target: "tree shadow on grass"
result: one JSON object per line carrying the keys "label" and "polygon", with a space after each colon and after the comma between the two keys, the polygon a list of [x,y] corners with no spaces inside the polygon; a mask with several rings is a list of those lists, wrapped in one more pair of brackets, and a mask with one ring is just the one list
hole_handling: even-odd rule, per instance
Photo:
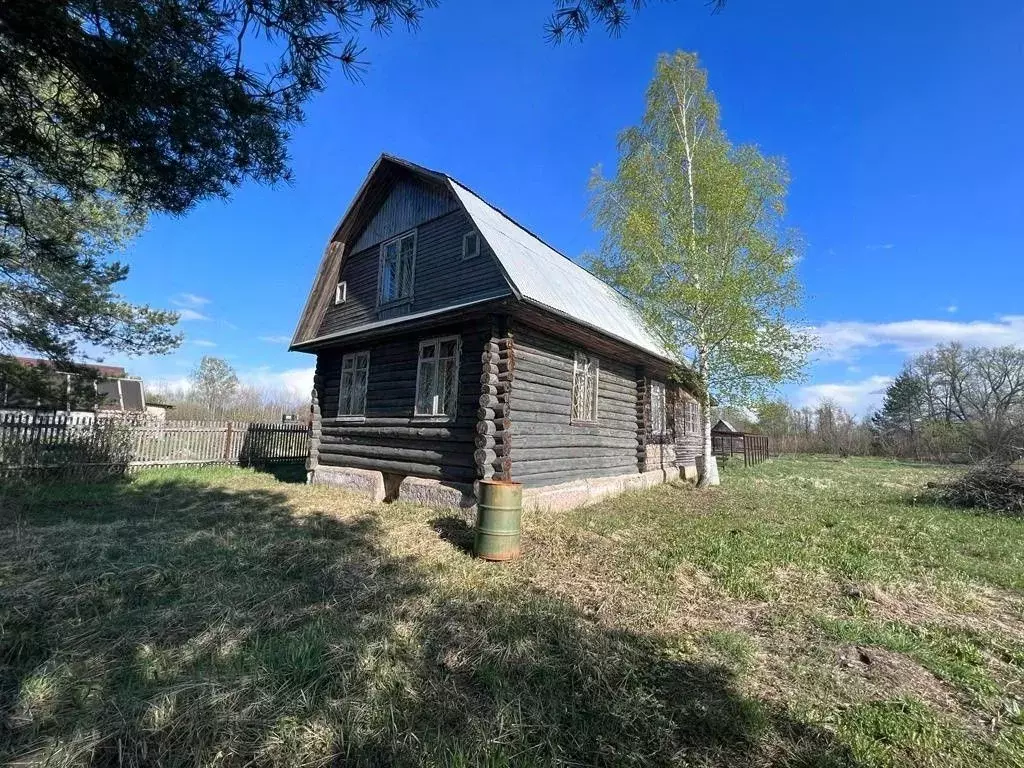
{"label": "tree shadow on grass", "polygon": [[301,461],[287,462],[268,463],[252,466],[258,472],[265,473],[271,476],[276,480],[283,483],[302,484],[306,483],[307,477],[307,471],[305,467],[305,463]]}
{"label": "tree shadow on grass", "polygon": [[0,531],[5,558],[0,570],[0,762],[23,760],[66,765],[349,765],[754,764],[853,765],[851,757],[825,733],[801,725],[765,703],[741,696],[729,669],[688,659],[667,640],[604,629],[560,601],[480,569],[464,580],[421,557],[402,556],[378,516],[389,511],[368,505],[341,518],[324,511],[300,512],[285,492],[262,488],[233,490],[191,478],[152,484],[132,482],[105,487],[105,501],[97,492],[60,492],[7,501],[9,522]]}
{"label": "tree shadow on grass", "polygon": [[463,517],[451,515],[434,518],[428,522],[440,539],[447,542],[464,554],[472,555],[474,548],[474,530]]}

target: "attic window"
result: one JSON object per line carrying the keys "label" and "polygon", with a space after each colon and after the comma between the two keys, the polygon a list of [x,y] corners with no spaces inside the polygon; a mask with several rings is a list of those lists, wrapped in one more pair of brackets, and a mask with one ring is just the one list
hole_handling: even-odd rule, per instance
{"label": "attic window", "polygon": [[462,256],[463,260],[475,258],[480,254],[480,242],[478,233],[474,230],[469,232],[464,235],[463,240]]}
{"label": "attic window", "polygon": [[413,297],[413,279],[416,243],[416,233],[414,231],[383,243],[380,248],[380,256],[378,290],[378,304],[381,305]]}
{"label": "attic window", "polygon": [[347,281],[340,281],[336,287],[335,297],[334,301],[335,305],[344,303],[347,299]]}

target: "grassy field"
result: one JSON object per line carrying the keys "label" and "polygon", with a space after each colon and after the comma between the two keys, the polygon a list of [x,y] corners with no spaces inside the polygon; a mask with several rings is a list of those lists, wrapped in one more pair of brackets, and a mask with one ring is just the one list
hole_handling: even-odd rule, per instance
{"label": "grassy field", "polygon": [[717,491],[667,486],[569,513],[527,515],[523,559],[510,566],[487,565],[466,554],[472,533],[457,516],[409,506],[371,506],[335,489],[313,488],[245,470],[152,471],[120,484],[0,491],[0,764],[105,765],[443,765],[448,766],[565,765],[1024,766],[1024,523],[931,506],[921,496],[923,485],[947,471],[868,460],[784,459],[749,470],[727,468]]}

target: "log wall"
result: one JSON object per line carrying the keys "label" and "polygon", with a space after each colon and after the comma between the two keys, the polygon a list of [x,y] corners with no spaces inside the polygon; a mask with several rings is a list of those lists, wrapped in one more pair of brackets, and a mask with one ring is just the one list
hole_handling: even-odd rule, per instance
{"label": "log wall", "polygon": [[638,397],[637,369],[598,354],[599,365],[597,422],[593,424],[571,424],[571,398],[574,357],[577,347],[529,326],[517,325],[512,331],[515,365],[509,405],[513,442],[509,456],[511,460],[511,477],[529,487],[545,486],[582,478],[637,473],[643,445],[639,439],[642,427],[643,403]]}
{"label": "log wall", "polygon": [[674,393],[673,413],[674,421],[674,435],[676,459],[680,465],[695,466],[697,457],[702,453],[702,438],[699,417],[700,410],[698,406],[698,421],[696,427],[689,432],[685,431],[686,421],[684,415],[684,410],[687,402],[696,402],[692,395],[678,388],[673,387]]}
{"label": "log wall", "polygon": [[[363,468],[398,474],[460,482],[472,482],[477,475],[474,453],[484,346],[490,339],[490,331],[477,324],[444,327],[375,344],[333,348],[319,352],[317,359],[317,375],[320,410],[320,437],[316,453],[318,465]],[[418,346],[422,338],[460,334],[461,348],[457,415],[452,419],[414,415]],[[344,353],[367,349],[370,353],[366,408],[363,419],[337,416],[341,360]]]}
{"label": "log wall", "polygon": [[485,343],[481,358],[480,394],[474,456],[478,479],[511,479],[512,428],[510,417],[510,398],[516,363],[513,337],[507,332],[504,318],[496,318],[492,323],[490,338]]}

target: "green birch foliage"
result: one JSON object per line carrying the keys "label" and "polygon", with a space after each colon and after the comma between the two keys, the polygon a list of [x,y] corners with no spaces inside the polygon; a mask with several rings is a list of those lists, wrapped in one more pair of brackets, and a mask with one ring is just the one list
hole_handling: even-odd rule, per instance
{"label": "green birch foliage", "polygon": [[792,313],[801,306],[802,290],[795,271],[800,244],[797,234],[783,225],[788,176],[782,159],[764,156],[755,145],[732,145],[721,128],[718,105],[695,54],[679,52],[661,56],[648,91],[643,122],[620,135],[618,163],[614,177],[606,178],[598,167],[592,178],[592,216],[603,237],[601,250],[592,260],[593,270],[636,302],[651,327],[671,350],[690,363],[705,393],[734,404],[748,403],[783,382],[800,376],[813,339],[793,324]]}

